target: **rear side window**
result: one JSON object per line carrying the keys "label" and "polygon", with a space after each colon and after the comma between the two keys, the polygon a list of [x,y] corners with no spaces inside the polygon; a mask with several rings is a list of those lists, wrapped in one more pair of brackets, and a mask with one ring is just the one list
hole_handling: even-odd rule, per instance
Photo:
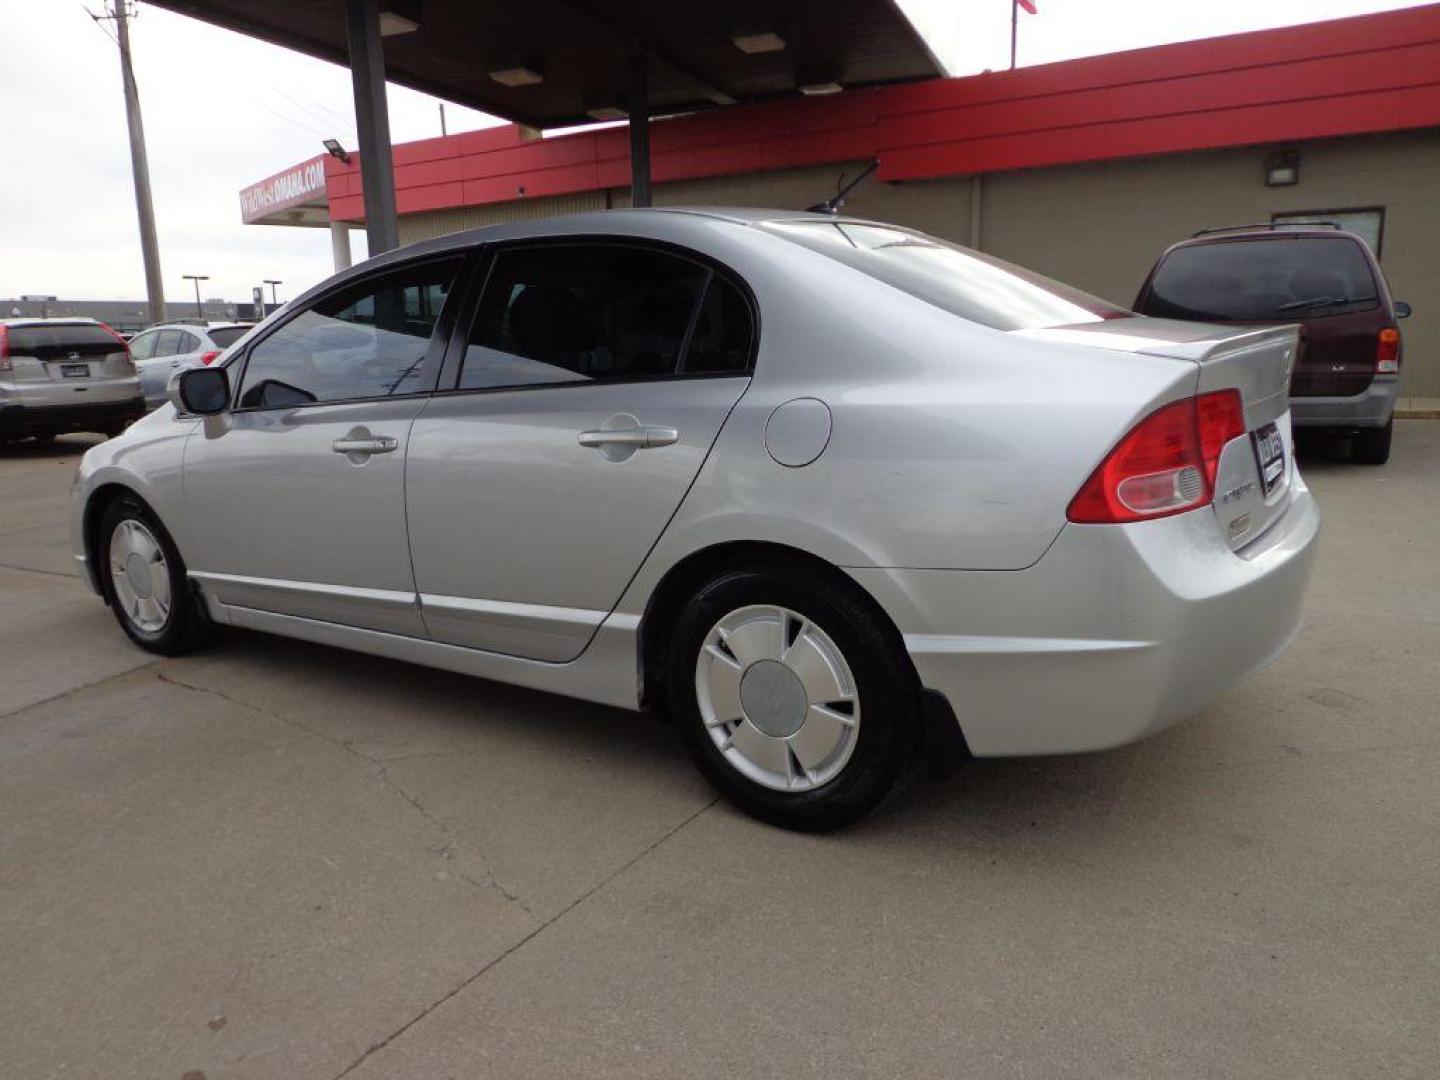
{"label": "rear side window", "polygon": [[1343,237],[1299,237],[1223,241],[1178,247],[1163,258],[1141,303],[1144,314],[1178,319],[1244,321],[1282,321],[1355,312],[1379,306],[1377,287],[1366,257],[1357,242]]}
{"label": "rear side window", "polygon": [[327,296],[276,329],[249,351],[238,401],[243,408],[291,407],[321,402],[372,399],[418,392],[423,389],[422,374],[432,335],[459,264],[458,259],[403,268]]}
{"label": "rear side window", "polygon": [[101,327],[91,324],[54,324],[41,326],[11,326],[8,332],[9,348],[13,354],[31,356],[41,360],[66,359],[74,352],[82,356],[98,356],[122,351],[123,347],[114,336]]}
{"label": "rear side window", "polygon": [[742,373],[748,368],[753,328],[748,306],[738,288],[703,264],[665,252],[621,245],[559,244],[504,250],[495,257],[471,331],[459,383],[461,390],[664,377],[680,374]]}
{"label": "rear side window", "polygon": [[1086,323],[1130,315],[1127,311],[1094,296],[992,257],[916,232],[871,224],[805,221],[768,223],[761,227],[815,250],[969,321],[1006,331]]}
{"label": "rear side window", "polygon": [[251,328],[245,327],[225,327],[208,330],[207,334],[213,344],[222,349],[227,348],[241,338]]}

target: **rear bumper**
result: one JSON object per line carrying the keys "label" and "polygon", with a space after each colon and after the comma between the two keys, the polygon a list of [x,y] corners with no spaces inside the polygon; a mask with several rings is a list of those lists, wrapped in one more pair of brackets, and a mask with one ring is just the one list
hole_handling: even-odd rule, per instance
{"label": "rear bumper", "polygon": [[1268,664],[1284,650],[1299,628],[1302,597],[1311,572],[1319,528],[1319,508],[1297,475],[1285,514],[1238,554],[1227,548],[1210,508],[1152,522],[1119,526],[1066,526],[1042,560],[1027,570],[1008,572],[872,569],[849,571],[895,618],[924,686],[946,695],[972,752],[978,756],[1030,755],[1099,750],[1135,741],[1203,708],[1210,700]]}
{"label": "rear bumper", "polygon": [[76,405],[28,406],[12,402],[0,402],[0,436],[18,436],[46,432],[101,431],[109,427],[130,422],[142,417],[146,411],[144,397],[137,397],[119,401],[105,401]]}
{"label": "rear bumper", "polygon": [[1390,421],[1398,395],[1399,379],[1390,378],[1376,378],[1362,394],[1343,397],[1292,397],[1290,401],[1292,424],[1296,427],[1361,428],[1383,427]]}

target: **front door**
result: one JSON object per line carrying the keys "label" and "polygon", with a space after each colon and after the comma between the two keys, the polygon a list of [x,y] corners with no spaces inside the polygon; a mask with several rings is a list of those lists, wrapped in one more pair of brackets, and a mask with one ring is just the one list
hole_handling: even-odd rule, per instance
{"label": "front door", "polygon": [[416,582],[428,631],[440,641],[535,659],[564,662],[578,656],[619,598],[687,492],[732,407],[748,385],[755,324],[749,300],[728,273],[700,259],[636,245],[570,242],[511,247],[497,253],[468,336],[456,386],[430,400],[411,431],[406,498]]}
{"label": "front door", "polygon": [[443,349],[434,330],[457,266],[455,259],[411,265],[350,286],[310,304],[257,342],[228,369],[239,382],[232,411],[198,426],[187,444],[185,458],[186,519],[193,550],[191,574],[225,604],[413,636],[424,636],[410,566],[405,516],[405,455],[413,421],[426,401]]}

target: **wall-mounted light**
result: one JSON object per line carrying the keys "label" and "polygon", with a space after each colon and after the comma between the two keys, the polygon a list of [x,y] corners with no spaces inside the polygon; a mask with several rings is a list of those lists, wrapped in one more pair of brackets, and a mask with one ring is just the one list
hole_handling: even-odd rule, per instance
{"label": "wall-mounted light", "polygon": [[420,0],[381,0],[379,7],[379,28],[382,37],[395,36],[417,31],[420,27]]}
{"label": "wall-mounted light", "polygon": [[787,45],[779,24],[770,19],[756,18],[737,23],[732,30],[731,39],[735,47],[748,54],[760,54],[782,51]]}
{"label": "wall-mounted light", "polygon": [[538,84],[543,81],[543,67],[539,61],[531,57],[523,57],[512,54],[502,54],[494,59],[489,66],[488,73],[491,79],[510,88]]}
{"label": "wall-mounted light", "polygon": [[328,153],[333,157],[345,164],[349,164],[351,160],[351,155],[347,152],[339,141],[332,138],[323,140],[322,144]]}
{"label": "wall-mounted light", "polygon": [[1273,187],[1298,185],[1300,169],[1300,154],[1296,151],[1286,151],[1270,155],[1265,161],[1265,184]]}
{"label": "wall-mounted light", "polygon": [[803,94],[809,96],[827,95],[841,92],[843,87],[834,68],[826,65],[805,65],[796,70],[796,87]]}

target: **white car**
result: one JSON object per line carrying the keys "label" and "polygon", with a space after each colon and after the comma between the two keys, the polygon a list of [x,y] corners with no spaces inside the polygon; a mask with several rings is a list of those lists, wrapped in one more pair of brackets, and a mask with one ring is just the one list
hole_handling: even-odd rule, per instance
{"label": "white car", "polygon": [[253,323],[212,322],[203,325],[196,323],[170,323],[158,324],[134,335],[129,341],[131,354],[140,376],[147,407],[152,410],[164,403],[166,384],[177,370],[209,364],[253,327]]}
{"label": "white car", "polygon": [[1295,328],[1243,329],[1144,318],[981,254],[901,228],[810,213],[631,209],[501,225],[394,250],[329,280],[268,319],[217,363],[172,379],[170,404],[85,455],[75,489],[73,536],[77,557],[131,639],[162,655],[193,649],[214,624],[269,631],[669,716],[708,779],[749,813],[793,828],[832,828],[872,808],[916,757],[1047,754],[1109,748],[1161,730],[1274,659],[1296,632],[1319,529],[1318,509],[1294,464],[1287,391],[1297,340]]}

